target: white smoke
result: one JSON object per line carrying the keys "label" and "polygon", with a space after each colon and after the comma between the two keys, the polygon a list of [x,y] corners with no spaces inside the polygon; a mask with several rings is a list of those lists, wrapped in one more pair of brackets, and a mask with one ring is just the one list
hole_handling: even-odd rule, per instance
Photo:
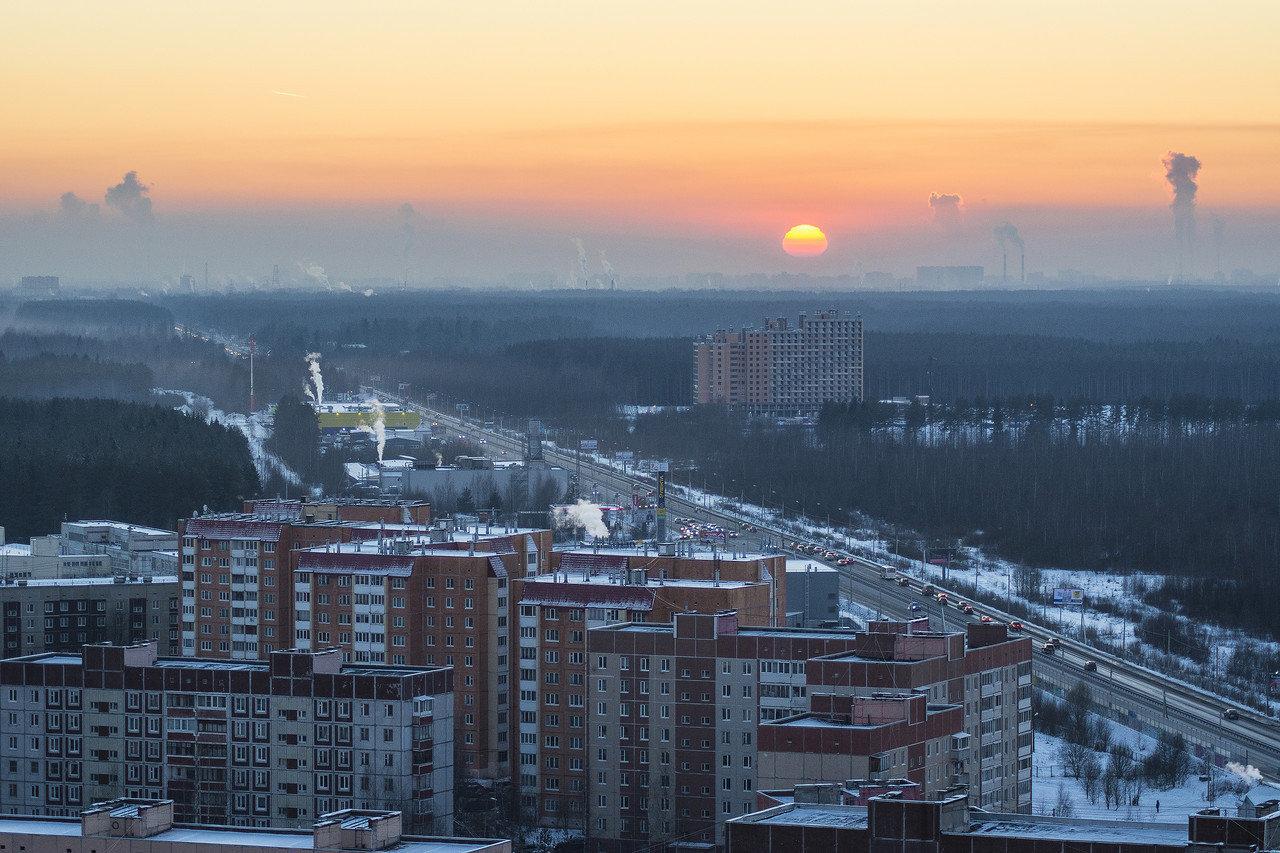
{"label": "white smoke", "polygon": [[600,506],[580,498],[575,505],[557,508],[555,514],[557,528],[573,528],[580,527],[585,529],[587,533],[597,538],[607,538],[609,534],[608,527],[604,524],[602,510]]}
{"label": "white smoke", "polygon": [[581,271],[584,288],[589,280],[587,252],[584,247],[583,241],[575,236],[572,240],[576,247],[578,256],[577,260]]}
{"label": "white smoke", "polygon": [[599,250],[600,261],[606,277],[612,280],[615,278],[615,272],[610,262],[607,260],[605,250]]}
{"label": "white smoke", "polygon": [[1259,769],[1251,765],[1242,765],[1236,762],[1228,762],[1225,766],[1225,770],[1252,784],[1257,784],[1263,781],[1263,776]]}
{"label": "white smoke", "polygon": [[308,261],[306,262],[298,262],[298,266],[301,272],[309,278],[315,281],[327,290],[331,289],[328,276],[323,267],[316,263]]}
{"label": "white smoke", "polygon": [[369,401],[373,421],[369,424],[362,423],[358,427],[359,431],[374,436],[377,443],[377,460],[380,465],[383,461],[386,442],[385,419],[385,412],[384,408],[378,399],[372,397]]}
{"label": "white smoke", "polygon": [[324,384],[319,363],[321,357],[319,353],[308,353],[306,357],[312,381],[314,385],[314,394],[304,385],[308,396],[318,405],[323,402]]}

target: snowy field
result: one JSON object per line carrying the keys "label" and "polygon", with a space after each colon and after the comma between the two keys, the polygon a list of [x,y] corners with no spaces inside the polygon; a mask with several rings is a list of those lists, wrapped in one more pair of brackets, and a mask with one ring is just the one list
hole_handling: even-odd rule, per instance
{"label": "snowy field", "polygon": [[[1058,803],[1064,800],[1070,803],[1071,817],[1148,822],[1185,822],[1186,815],[1213,806],[1234,812],[1243,796],[1231,789],[1256,786],[1262,778],[1255,768],[1229,764],[1226,769],[1215,769],[1212,784],[1201,776],[1205,771],[1202,761],[1192,758],[1192,769],[1183,785],[1167,790],[1148,788],[1140,794],[1138,804],[1107,808],[1101,795],[1091,804],[1080,780],[1066,776],[1061,755],[1064,740],[1036,732],[1033,762],[1033,811],[1037,814],[1052,814]],[[1150,754],[1155,745],[1154,739],[1110,721],[1102,720],[1110,727],[1112,742],[1129,744],[1137,763]],[[1105,768],[1107,755],[1095,753]]]}

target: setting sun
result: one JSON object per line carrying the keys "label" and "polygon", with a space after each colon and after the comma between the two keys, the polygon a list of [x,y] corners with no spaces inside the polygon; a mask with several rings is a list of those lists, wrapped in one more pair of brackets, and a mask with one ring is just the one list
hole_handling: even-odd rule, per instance
{"label": "setting sun", "polygon": [[784,250],[789,254],[795,257],[812,257],[820,255],[828,248],[828,240],[825,234],[818,228],[812,225],[802,224],[792,228],[787,232],[782,241]]}

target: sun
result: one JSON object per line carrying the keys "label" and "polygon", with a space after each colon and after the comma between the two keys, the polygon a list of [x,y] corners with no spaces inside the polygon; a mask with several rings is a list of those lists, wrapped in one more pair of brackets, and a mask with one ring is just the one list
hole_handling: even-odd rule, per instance
{"label": "sun", "polygon": [[825,234],[818,228],[812,225],[802,224],[792,228],[787,232],[782,241],[783,248],[790,255],[797,257],[812,257],[820,255],[825,252],[828,246],[828,240]]}

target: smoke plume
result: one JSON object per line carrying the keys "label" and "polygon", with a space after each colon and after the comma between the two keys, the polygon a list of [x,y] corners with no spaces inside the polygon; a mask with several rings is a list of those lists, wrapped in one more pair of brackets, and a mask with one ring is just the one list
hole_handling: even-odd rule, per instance
{"label": "smoke plume", "polygon": [[107,189],[104,199],[108,207],[115,208],[139,226],[151,225],[152,219],[152,200],[146,196],[151,188],[138,182],[136,170],[127,173],[121,183]]}
{"label": "smoke plume", "polygon": [[1166,178],[1173,190],[1174,197],[1170,207],[1174,211],[1175,225],[1175,234],[1179,255],[1179,275],[1181,278],[1184,251],[1190,251],[1194,243],[1195,229],[1195,196],[1198,189],[1196,179],[1202,164],[1195,156],[1169,151],[1162,162],[1166,170]]}
{"label": "smoke plume", "polygon": [[932,211],[935,224],[949,228],[957,227],[961,222],[963,210],[963,200],[959,194],[931,193],[928,200],[929,205]]}
{"label": "smoke plume", "polygon": [[993,230],[994,235],[1003,250],[1009,243],[1019,250],[1024,249],[1024,243],[1018,232],[1017,228],[1008,222],[1004,222]]}
{"label": "smoke plume", "polygon": [[401,225],[400,230],[404,245],[403,254],[404,279],[407,284],[410,272],[412,252],[416,235],[416,228],[414,224],[416,213],[412,205],[406,202],[399,207],[397,217]]}
{"label": "smoke plume", "polygon": [[323,402],[324,384],[319,363],[321,357],[319,353],[307,353],[306,360],[314,387],[314,395],[310,388],[304,385],[307,395],[318,405]]}
{"label": "smoke plume", "polygon": [[602,507],[580,498],[575,505],[557,508],[555,512],[556,524],[558,528],[584,528],[588,534],[596,538],[607,538],[610,532],[603,521]]}
{"label": "smoke plume", "polygon": [[73,192],[65,192],[60,199],[60,212],[63,218],[72,222],[78,222],[98,214],[100,205],[88,203]]}
{"label": "smoke plume", "polygon": [[374,436],[377,444],[377,460],[380,465],[383,461],[386,442],[385,419],[385,409],[377,398],[371,398],[369,402],[371,410],[371,424],[362,423],[358,427],[359,431]]}
{"label": "smoke plume", "polygon": [[589,279],[588,270],[588,261],[587,254],[582,241],[580,238],[575,237],[571,239],[577,248],[578,262],[581,271],[584,287]]}
{"label": "smoke plume", "polygon": [[600,260],[605,276],[611,280],[615,280],[615,270],[607,259],[604,248],[599,251]]}
{"label": "smoke plume", "polygon": [[318,264],[311,261],[298,262],[298,266],[300,271],[309,278],[317,282],[327,290],[331,289],[329,279],[323,267]]}
{"label": "smoke plume", "polygon": [[1225,766],[1225,770],[1252,784],[1257,784],[1263,781],[1263,775],[1257,768],[1251,765],[1242,765],[1236,762],[1228,762]]}

